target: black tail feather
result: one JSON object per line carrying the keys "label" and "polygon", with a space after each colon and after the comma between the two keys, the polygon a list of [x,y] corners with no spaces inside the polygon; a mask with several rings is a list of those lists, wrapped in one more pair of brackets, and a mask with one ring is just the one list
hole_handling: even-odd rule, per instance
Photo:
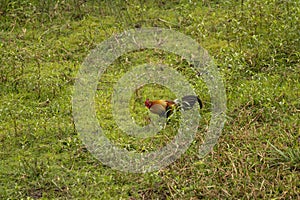
{"label": "black tail feather", "polygon": [[203,107],[203,104],[199,97],[194,95],[186,95],[188,96],[184,96],[182,99],[181,106],[183,110],[188,110],[192,108],[193,108],[193,107],[197,101],[199,103],[200,109]]}

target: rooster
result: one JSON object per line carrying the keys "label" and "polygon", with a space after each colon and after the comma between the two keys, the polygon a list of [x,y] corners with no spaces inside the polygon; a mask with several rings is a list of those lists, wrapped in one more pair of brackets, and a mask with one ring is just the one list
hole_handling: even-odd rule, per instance
{"label": "rooster", "polygon": [[155,100],[151,101],[148,99],[146,99],[145,104],[145,105],[150,111],[151,112],[160,116],[163,117],[169,118],[172,113],[173,113],[174,109],[182,108],[183,110],[187,110],[192,109],[196,102],[198,102],[201,110],[202,106],[203,107],[202,101],[199,98],[199,97],[192,95],[187,95],[189,96],[184,96],[181,101],[177,99],[173,100]]}

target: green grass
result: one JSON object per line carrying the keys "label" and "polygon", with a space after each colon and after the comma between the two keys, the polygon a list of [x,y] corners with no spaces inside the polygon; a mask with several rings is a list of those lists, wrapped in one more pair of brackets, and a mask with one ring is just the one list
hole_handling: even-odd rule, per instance
{"label": "green grass", "polygon": [[[41,1],[1,0],[0,7],[0,158],[0,199],[200,199],[299,199],[300,188],[300,40],[299,24],[300,6],[299,1],[278,1],[274,0],[242,1],[163,1],[55,1],[45,0]],[[130,137],[119,130],[112,117],[110,100],[114,85],[123,74],[135,66],[145,63],[170,64],[187,78],[204,101],[205,107],[201,112],[200,128],[194,141],[188,151],[171,165],[156,172],[141,174],[133,174],[116,171],[98,161],[87,150],[79,138],[72,119],[72,109],[71,104],[74,81],[81,64],[92,48],[112,35],[131,28],[154,26],[168,28],[181,32],[193,38],[213,56],[225,83],[227,98],[227,121],[217,144],[212,152],[202,160],[198,160],[197,153],[210,119],[210,99],[208,90],[203,82],[196,77],[186,61],[175,55],[163,51],[147,50],[123,55],[110,66],[99,81],[96,96],[97,117],[107,136],[118,145],[131,151],[148,152],[164,146],[174,137],[177,127],[170,125],[157,136],[145,139]],[[137,123],[144,125],[148,123],[148,113],[143,104],[145,98],[173,98],[174,96],[167,88],[150,85],[141,89],[132,96],[131,113]],[[176,118],[171,123],[176,124]]]}

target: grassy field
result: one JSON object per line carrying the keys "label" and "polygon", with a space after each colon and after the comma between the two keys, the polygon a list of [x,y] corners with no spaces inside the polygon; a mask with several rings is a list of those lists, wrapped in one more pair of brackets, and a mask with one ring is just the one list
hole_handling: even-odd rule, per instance
{"label": "grassy field", "polygon": [[[261,0],[255,1],[246,0],[204,1],[181,0],[171,1],[162,0],[156,1],[85,1],[17,0],[13,1],[1,0],[0,5],[0,184],[0,199],[203,199],[300,199],[300,18],[300,1]],[[75,78],[83,60],[96,45],[113,35],[137,27],[159,27],[171,29],[186,34],[198,42],[214,58],[225,84],[227,99],[227,119],[221,136],[213,151],[202,160],[197,157],[198,149],[209,124],[210,116],[209,95],[204,83],[191,72],[188,63],[175,55],[161,51],[147,50],[123,55],[108,68],[99,82],[96,97],[97,117],[107,136],[119,146],[132,151],[143,151],[148,152],[164,146],[176,132],[176,126],[170,125],[159,134],[152,138],[142,140],[131,137],[119,130],[112,117],[110,100],[114,85],[125,72],[140,64],[146,63],[169,64],[187,78],[204,101],[205,107],[201,112],[202,117],[196,139],[186,153],[170,166],[152,173],[136,174],[121,172],[104,165],[89,153],[79,138],[72,119],[72,94]],[[148,113],[142,102],[147,98],[173,98],[174,96],[167,88],[161,87],[156,88],[150,85],[140,90],[132,99],[131,112],[138,124],[147,125]]]}

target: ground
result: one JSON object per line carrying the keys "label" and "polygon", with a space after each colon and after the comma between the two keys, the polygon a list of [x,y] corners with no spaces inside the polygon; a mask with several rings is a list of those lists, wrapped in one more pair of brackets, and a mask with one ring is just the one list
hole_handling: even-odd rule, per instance
{"label": "ground", "polygon": [[[279,1],[273,0],[243,1],[193,1],[189,0],[163,1],[70,1],[4,0],[0,5],[0,96],[0,158],[0,199],[201,199],[300,199],[300,55],[299,26],[300,5],[298,1]],[[198,130],[195,140],[184,154],[171,165],[158,171],[147,173],[135,174],[118,171],[104,165],[91,154],[80,139],[73,121],[72,110],[72,96],[77,73],[89,52],[101,42],[114,35],[129,29],[141,27],[160,27],[178,31],[191,37],[207,50],[214,60],[225,86],[227,99],[226,123],[215,147],[203,160],[198,158],[198,150],[210,120],[210,98],[208,90],[201,78],[194,73],[187,61],[174,54],[158,50],[145,50],[125,54],[115,61],[105,72],[99,81],[95,98],[97,119],[108,137],[117,145],[130,151],[149,152],[164,146],[173,138],[177,131],[176,119],[162,131],[153,137],[145,139],[135,138],[122,132],[114,121],[111,111],[111,97],[114,85],[122,75],[136,66],[144,63],[167,64],[185,76],[206,105],[202,111]],[[155,85],[149,85],[140,89],[132,96],[131,107],[131,115],[139,125],[149,124],[149,114],[144,105],[145,98],[174,98],[174,94],[167,88]]]}

